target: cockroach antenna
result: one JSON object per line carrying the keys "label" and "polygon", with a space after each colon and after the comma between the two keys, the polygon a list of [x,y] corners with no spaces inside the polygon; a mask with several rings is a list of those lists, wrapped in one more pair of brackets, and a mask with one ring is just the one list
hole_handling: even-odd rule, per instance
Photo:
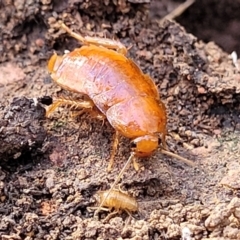
{"label": "cockroach antenna", "polygon": [[166,155],[170,156],[179,160],[184,163],[193,167],[195,166],[195,163],[183,157],[179,156],[179,155],[163,149],[161,149],[160,152]]}
{"label": "cockroach antenna", "polygon": [[94,216],[96,216],[101,209],[105,202],[111,192],[115,187],[119,181],[123,174],[126,170],[128,166],[132,160],[135,156],[135,154],[133,151],[125,164],[122,169],[118,176],[115,180],[113,184],[106,195],[105,196],[99,206],[97,210],[95,211]]}

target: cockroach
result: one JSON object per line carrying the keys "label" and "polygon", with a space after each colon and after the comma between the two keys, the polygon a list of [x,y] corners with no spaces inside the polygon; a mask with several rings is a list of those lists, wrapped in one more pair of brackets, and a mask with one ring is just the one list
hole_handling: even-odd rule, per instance
{"label": "cockroach", "polygon": [[134,169],[139,170],[139,168],[135,158],[140,157],[151,156],[158,147],[160,138],[161,150],[162,153],[173,156],[187,163],[192,165],[192,162],[175,154],[168,151],[165,139],[167,132],[167,118],[165,105],[161,100],[157,88],[152,79],[139,68],[135,62],[127,57],[127,49],[121,42],[105,38],[82,36],[72,31],[62,22],[61,27],[71,36],[81,42],[84,46],[75,49],[71,52],[67,52],[62,56],[58,56],[55,52],[48,62],[48,69],[53,80],[64,89],[73,92],[81,94],[85,97],[85,100],[79,101],[74,101],[63,99],[57,99],[50,107],[47,112],[47,116],[59,105],[72,105],[85,109],[95,111],[98,115],[106,118],[111,125],[116,131],[108,169],[110,171],[112,167],[119,140],[120,135],[131,139],[131,154],[123,168],[108,192],[108,194],[104,194],[99,209],[105,204],[108,198],[130,162],[133,161]]}
{"label": "cockroach", "polygon": [[134,212],[138,211],[138,204],[135,198],[132,197],[126,193],[122,191],[113,189],[108,195],[109,190],[96,192],[99,198],[99,202],[102,203],[104,198],[107,198],[102,206],[102,207],[113,208],[117,211],[123,210],[129,213],[130,212]]}

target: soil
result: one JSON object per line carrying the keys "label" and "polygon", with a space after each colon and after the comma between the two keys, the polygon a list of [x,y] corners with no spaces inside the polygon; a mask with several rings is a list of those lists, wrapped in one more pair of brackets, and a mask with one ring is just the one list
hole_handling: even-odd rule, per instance
{"label": "soil", "polygon": [[[166,20],[161,24],[159,20],[178,5],[181,1],[139,1],[135,0],[103,1],[62,1],[48,0],[34,1],[30,0],[20,1],[2,0],[0,4],[0,134],[0,239],[183,239],[240,239],[240,185],[239,181],[240,167],[240,84],[239,61],[234,61],[230,54],[234,50],[239,53],[239,45],[237,41],[228,41],[225,51],[214,42],[203,42],[212,32],[223,42],[221,38],[231,34],[231,39],[237,39],[239,33],[234,27],[230,28],[229,24],[238,25],[240,20],[236,10],[240,7],[240,1],[221,1],[221,5],[216,8],[217,1],[197,1],[185,12],[175,20]],[[167,142],[170,150],[195,162],[195,167],[188,166],[157,151],[152,157],[138,160],[141,168],[137,173],[131,165],[124,174],[120,182],[121,188],[138,201],[139,210],[128,215],[126,211],[121,211],[112,216],[106,211],[101,211],[95,218],[93,207],[99,206],[96,192],[108,190],[114,181],[130,154],[129,139],[121,138],[113,170],[107,173],[108,160],[111,152],[114,130],[107,121],[102,122],[86,114],[79,115],[70,109],[59,107],[49,118],[45,117],[47,106],[51,104],[51,97],[61,96],[74,97],[72,93],[62,90],[57,84],[52,82],[46,67],[48,60],[55,50],[60,56],[66,50],[72,50],[81,45],[59,28],[59,19],[82,35],[117,38],[129,48],[128,55],[147,73],[154,79],[168,112],[168,131]],[[194,32],[192,26],[197,26]]]}

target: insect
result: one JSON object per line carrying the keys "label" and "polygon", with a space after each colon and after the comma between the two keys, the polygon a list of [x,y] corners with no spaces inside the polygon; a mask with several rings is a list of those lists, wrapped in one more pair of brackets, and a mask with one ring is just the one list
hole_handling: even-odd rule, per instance
{"label": "insect", "polygon": [[[152,79],[147,75],[143,73],[140,69],[133,61],[126,57],[127,49],[118,41],[102,38],[81,37],[83,36],[74,33],[62,23],[62,28],[66,30],[69,34],[87,45],[76,49],[62,56],[53,55],[49,61],[48,68],[54,81],[64,89],[86,95],[89,100],[76,102],[72,103],[80,107],[90,109],[95,108],[100,114],[104,115],[116,131],[113,147],[108,169],[111,170],[120,134],[128,138],[132,139],[131,148],[134,157],[150,156],[158,147],[160,134],[163,148],[166,148],[165,136],[167,132],[166,127],[167,118],[165,106],[160,99],[157,89]],[[64,102],[62,98],[53,103],[52,107],[48,111],[48,113],[61,104],[71,104],[71,99]],[[137,163],[134,160],[134,168],[138,169]],[[111,50],[116,49],[117,51]]]}
{"label": "insect", "polygon": [[[61,105],[73,105],[78,107],[96,112],[99,117],[106,118],[111,125],[116,131],[113,143],[113,149],[111,153],[108,170],[111,171],[118,144],[120,135],[131,139],[131,154],[111,188],[107,193],[110,194],[126,169],[130,161],[133,161],[134,168],[138,171],[139,167],[136,161],[136,157],[144,157],[152,155],[157,149],[160,141],[161,147],[161,151],[165,154],[171,155],[191,164],[188,160],[170,152],[167,149],[165,138],[167,133],[167,118],[165,105],[161,100],[156,86],[151,78],[140,69],[135,62],[127,57],[127,49],[121,42],[105,38],[82,36],[72,31],[62,22],[61,27],[68,33],[83,44],[82,48],[78,48],[59,57],[55,52],[48,62],[48,69],[53,80],[64,89],[84,95],[86,99],[79,101],[75,101],[67,99],[57,99],[50,107],[47,112],[47,116],[56,108]],[[103,194],[104,197],[99,208],[105,204],[108,199],[108,195]]]}
{"label": "insect", "polygon": [[128,212],[134,212],[138,211],[138,204],[135,198],[134,198],[130,196],[126,193],[120,190],[117,190],[113,189],[108,195],[109,190],[105,191],[99,191],[97,194],[99,198],[99,202],[101,203],[102,202],[105,197],[106,199],[104,203],[102,207],[113,208],[118,212],[120,210],[124,210]]}

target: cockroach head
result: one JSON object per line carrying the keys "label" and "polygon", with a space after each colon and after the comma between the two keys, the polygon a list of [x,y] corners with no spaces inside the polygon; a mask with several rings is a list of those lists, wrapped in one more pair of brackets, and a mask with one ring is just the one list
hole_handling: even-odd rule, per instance
{"label": "cockroach head", "polygon": [[131,145],[131,149],[135,154],[135,156],[142,157],[148,156],[152,154],[154,150],[155,151],[158,147],[158,144],[159,140],[158,136],[152,135],[147,135],[139,137],[138,137],[133,140],[132,139]]}
{"label": "cockroach head", "polygon": [[94,197],[96,201],[96,202],[100,203],[102,198],[103,192],[104,191],[98,191],[94,196]]}

